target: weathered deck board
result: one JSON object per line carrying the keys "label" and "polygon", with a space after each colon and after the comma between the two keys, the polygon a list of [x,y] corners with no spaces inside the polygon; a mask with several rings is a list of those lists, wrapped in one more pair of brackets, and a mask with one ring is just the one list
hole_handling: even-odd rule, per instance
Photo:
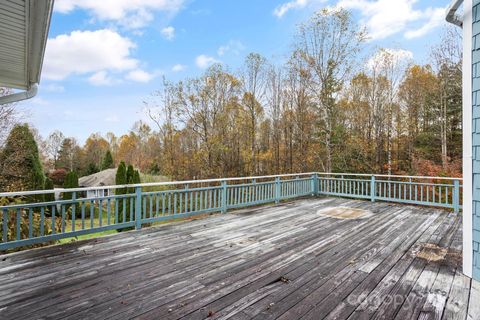
{"label": "weathered deck board", "polygon": [[[393,319],[475,319],[478,315],[478,306],[472,299],[479,291],[478,285],[462,274],[458,254],[461,249],[461,220],[459,215],[436,209],[332,198],[309,199],[212,216],[183,223],[177,223],[59,246],[55,246],[0,256],[0,319],[293,319]],[[340,206],[371,210],[371,215],[358,219],[337,219],[317,213],[320,209]],[[446,258],[440,261],[430,261],[416,255],[426,242],[448,250]]]}

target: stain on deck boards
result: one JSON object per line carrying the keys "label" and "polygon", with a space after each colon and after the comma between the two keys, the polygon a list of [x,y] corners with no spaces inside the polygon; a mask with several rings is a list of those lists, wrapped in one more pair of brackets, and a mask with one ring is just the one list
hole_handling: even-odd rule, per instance
{"label": "stain on deck boards", "polygon": [[326,208],[317,211],[317,214],[319,214],[339,219],[354,219],[365,218],[371,215],[372,214],[370,211],[356,208],[347,207],[339,206],[340,207]]}
{"label": "stain on deck boards", "polygon": [[[448,211],[383,203],[329,198],[312,198],[283,204],[229,213],[183,223],[177,223],[68,244],[9,254],[0,259],[0,319],[323,319],[415,319],[419,318],[458,319],[478,319],[478,294],[480,286],[461,274],[461,217]],[[318,213],[324,209],[341,207],[369,212],[361,218],[337,219]],[[431,258],[436,253],[441,259]]]}

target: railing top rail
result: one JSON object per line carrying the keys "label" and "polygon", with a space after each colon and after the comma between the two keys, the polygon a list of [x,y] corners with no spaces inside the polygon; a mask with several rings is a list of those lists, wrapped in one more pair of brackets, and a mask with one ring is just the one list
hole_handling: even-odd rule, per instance
{"label": "railing top rail", "polygon": [[288,177],[310,176],[317,173],[313,172],[308,173],[301,173],[287,174],[273,175],[257,176],[241,177],[219,178],[210,179],[192,180],[171,181],[161,182],[144,183],[136,184],[116,185],[92,187],[68,188],[69,189],[62,188],[58,188],[51,190],[20,191],[16,192],[6,192],[0,193],[0,197],[24,196],[57,193],[90,191],[110,189],[132,188],[139,187],[153,187],[157,186],[180,185],[192,184],[207,183],[229,181],[239,181],[246,180]]}
{"label": "railing top rail", "polygon": [[318,172],[315,174],[322,175],[333,175],[338,176],[336,175],[345,176],[355,176],[370,177],[372,176],[384,178],[403,178],[420,179],[441,180],[463,180],[462,178],[452,177],[429,176],[418,176],[398,175],[376,174],[371,174],[349,173],[332,173]]}
{"label": "railing top rail", "polygon": [[0,197],[4,197],[25,196],[46,194],[72,192],[80,192],[100,190],[142,187],[153,187],[175,185],[181,185],[205,183],[236,181],[260,179],[266,179],[288,177],[295,177],[316,175],[327,176],[350,176],[367,177],[396,178],[442,180],[462,180],[462,178],[444,177],[418,176],[387,175],[381,174],[370,174],[348,173],[336,173],[314,172],[307,173],[297,173],[289,174],[271,175],[257,176],[241,177],[219,178],[195,180],[171,181],[134,184],[89,187],[71,188],[67,189],[63,188],[58,188],[51,190],[18,191],[16,192],[0,192]]}

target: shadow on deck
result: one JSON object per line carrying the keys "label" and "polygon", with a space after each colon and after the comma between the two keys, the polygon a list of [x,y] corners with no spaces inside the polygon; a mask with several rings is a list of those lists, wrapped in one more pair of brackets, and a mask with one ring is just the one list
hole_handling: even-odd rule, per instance
{"label": "shadow on deck", "polygon": [[326,198],[300,200],[280,205],[239,211],[184,223],[177,223],[90,240],[0,256],[0,319],[7,319],[208,319],[358,319],[399,319],[436,318],[475,319],[479,318],[480,285],[463,276],[461,270],[462,229],[460,216],[443,210],[343,199]]}

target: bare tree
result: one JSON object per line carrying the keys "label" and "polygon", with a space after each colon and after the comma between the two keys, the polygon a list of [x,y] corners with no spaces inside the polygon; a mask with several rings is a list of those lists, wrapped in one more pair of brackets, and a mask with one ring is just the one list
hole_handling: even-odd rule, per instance
{"label": "bare tree", "polygon": [[448,27],[445,30],[440,42],[431,49],[431,57],[434,66],[439,76],[438,112],[440,127],[441,153],[443,167],[446,168],[448,161],[447,138],[449,130],[448,125],[450,122],[448,113],[450,105],[452,89],[461,90],[462,80],[461,76],[462,72],[462,45],[461,34],[453,27]]}
{"label": "bare tree", "polygon": [[319,123],[322,127],[321,134],[326,153],[325,170],[331,173],[333,146],[332,137],[337,115],[336,98],[354,65],[356,56],[360,50],[362,42],[366,39],[365,33],[356,25],[349,12],[343,9],[323,9],[315,14],[307,23],[301,25],[295,45],[300,55],[307,65],[310,73],[309,88],[316,101]]}
{"label": "bare tree", "polygon": [[394,125],[394,117],[399,113],[395,110],[399,108],[398,99],[398,93],[400,84],[408,67],[412,61],[410,57],[404,50],[394,50],[380,49],[371,61],[371,67],[374,78],[379,77],[385,80],[384,95],[383,100],[385,104],[382,108],[383,110],[381,117],[383,118],[386,124],[385,128],[386,132],[387,166],[387,172],[390,176],[392,172],[392,152],[393,146],[392,142]]}
{"label": "bare tree", "polygon": [[[11,129],[18,121],[19,112],[15,104],[0,104],[0,146],[3,145],[8,134]],[[12,92],[9,88],[0,87],[0,96],[8,95]]]}
{"label": "bare tree", "polygon": [[61,131],[57,130],[54,130],[48,137],[46,141],[46,149],[49,155],[52,157],[53,163],[54,168],[57,168],[57,163],[60,151],[65,137]]}
{"label": "bare tree", "polygon": [[242,104],[247,114],[249,123],[251,156],[251,173],[254,174],[258,172],[257,155],[258,150],[257,141],[257,132],[259,124],[263,115],[263,105],[266,94],[267,86],[268,64],[266,59],[258,53],[250,53],[246,58],[244,66],[241,75],[241,79],[243,87],[243,93]]}

